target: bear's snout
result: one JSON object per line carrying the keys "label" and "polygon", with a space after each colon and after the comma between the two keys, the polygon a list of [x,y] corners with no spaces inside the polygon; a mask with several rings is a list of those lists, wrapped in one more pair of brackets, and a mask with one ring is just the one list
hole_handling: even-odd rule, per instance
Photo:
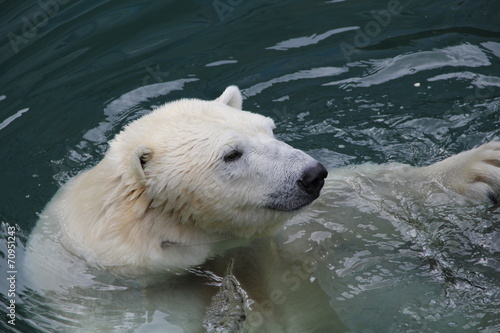
{"label": "bear's snout", "polygon": [[324,185],[324,179],[327,177],[328,173],[326,169],[319,161],[316,165],[307,168],[303,171],[301,179],[298,182],[299,186],[308,193],[316,197],[319,197],[320,191]]}
{"label": "bear's snout", "polygon": [[[328,173],[324,166],[315,160],[312,164],[310,160],[309,163],[300,170],[296,170],[296,177],[293,176],[293,172],[288,174],[288,176],[275,191],[270,194],[266,203],[267,208],[284,211],[294,211],[302,208],[308,205],[318,198],[323,187]],[[307,158],[309,156],[304,154]]]}

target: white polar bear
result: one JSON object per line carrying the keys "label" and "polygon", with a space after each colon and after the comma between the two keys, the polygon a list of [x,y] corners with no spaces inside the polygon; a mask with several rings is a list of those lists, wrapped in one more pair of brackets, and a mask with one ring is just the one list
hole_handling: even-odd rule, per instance
{"label": "white polar bear", "polygon": [[[276,139],[273,134],[274,124],[271,119],[242,110],[242,97],[238,87],[230,86],[214,101],[186,99],[166,104],[130,124],[110,142],[109,150],[99,164],[77,176],[61,188],[45,209],[30,240],[24,266],[31,277],[30,289],[63,292],[75,287],[84,288],[95,285],[102,273],[155,283],[187,268],[203,264],[208,259],[227,250],[246,244],[248,239],[271,235],[286,222],[318,198],[328,172],[319,162],[306,154]],[[367,168],[365,172],[374,179],[404,179],[408,182],[432,182],[477,201],[496,200],[500,191],[500,142],[491,142],[473,150],[462,153],[430,166],[418,168],[408,166]],[[362,168],[337,171],[327,181],[322,200],[335,200],[335,186],[340,178],[363,172]],[[279,270],[284,264],[273,264],[260,271]],[[263,265],[277,259],[261,257]],[[200,305],[203,310],[207,304],[206,295]],[[335,219],[334,213],[323,212],[331,219]],[[162,300],[157,302],[165,306],[166,302]],[[274,249],[266,255],[272,256]],[[316,293],[308,291],[310,297]]]}
{"label": "white polar bear", "polygon": [[[327,172],[321,164],[303,152],[277,140],[273,135],[274,124],[272,119],[241,110],[242,97],[237,87],[231,86],[215,102],[187,99],[167,104],[130,124],[110,142],[110,148],[103,160],[93,168],[77,176],[60,189],[44,211],[31,241],[32,253],[47,253],[36,248],[45,243],[43,229],[59,235],[62,246],[92,265],[109,268],[121,275],[147,275],[201,264],[211,255],[230,245],[227,240],[270,235],[296,212],[319,197]],[[32,266],[45,261],[38,258],[28,258]],[[53,279],[37,279],[39,283],[54,283]]]}

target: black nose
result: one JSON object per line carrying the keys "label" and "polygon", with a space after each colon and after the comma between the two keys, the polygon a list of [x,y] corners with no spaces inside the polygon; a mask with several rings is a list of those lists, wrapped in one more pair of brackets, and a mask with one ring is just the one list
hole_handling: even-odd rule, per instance
{"label": "black nose", "polygon": [[320,163],[317,163],[315,166],[306,168],[302,174],[302,178],[298,182],[299,186],[301,186],[307,193],[312,195],[319,196],[320,191],[324,185],[324,179],[327,177],[328,173],[324,166]]}

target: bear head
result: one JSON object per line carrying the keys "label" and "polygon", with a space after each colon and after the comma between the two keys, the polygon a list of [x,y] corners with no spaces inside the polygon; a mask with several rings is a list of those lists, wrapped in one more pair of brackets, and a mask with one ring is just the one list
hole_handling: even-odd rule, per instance
{"label": "bear head", "polygon": [[274,123],[270,118],[242,110],[242,95],[237,87],[229,86],[219,98],[209,101],[194,99],[184,99],[166,104],[130,124],[111,141],[109,151],[106,157],[121,176],[126,199],[134,202],[136,214],[147,214],[153,211],[168,221],[195,226],[209,233],[230,234],[241,237],[247,237],[269,234],[298,211],[312,202],[319,196],[327,171],[321,164],[307,154],[276,139],[273,133]]}

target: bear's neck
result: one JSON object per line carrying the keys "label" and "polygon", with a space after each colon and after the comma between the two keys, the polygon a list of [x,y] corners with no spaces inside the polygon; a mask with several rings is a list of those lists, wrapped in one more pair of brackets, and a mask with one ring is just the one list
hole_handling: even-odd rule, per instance
{"label": "bear's neck", "polygon": [[[173,213],[167,212],[161,207],[152,208],[149,201],[138,192],[132,192],[122,179],[109,177],[108,169],[99,164],[97,167],[76,177],[64,191],[68,191],[66,199],[57,209],[64,211],[73,212],[64,218],[63,226],[72,243],[87,250],[90,261],[104,266],[127,267],[137,267],[138,263],[147,271],[163,271],[172,268],[185,268],[202,264],[210,257],[231,248],[245,244],[249,241],[230,234],[211,233],[203,230],[192,221],[178,219]],[[98,201],[94,198],[108,198],[107,201]]]}

